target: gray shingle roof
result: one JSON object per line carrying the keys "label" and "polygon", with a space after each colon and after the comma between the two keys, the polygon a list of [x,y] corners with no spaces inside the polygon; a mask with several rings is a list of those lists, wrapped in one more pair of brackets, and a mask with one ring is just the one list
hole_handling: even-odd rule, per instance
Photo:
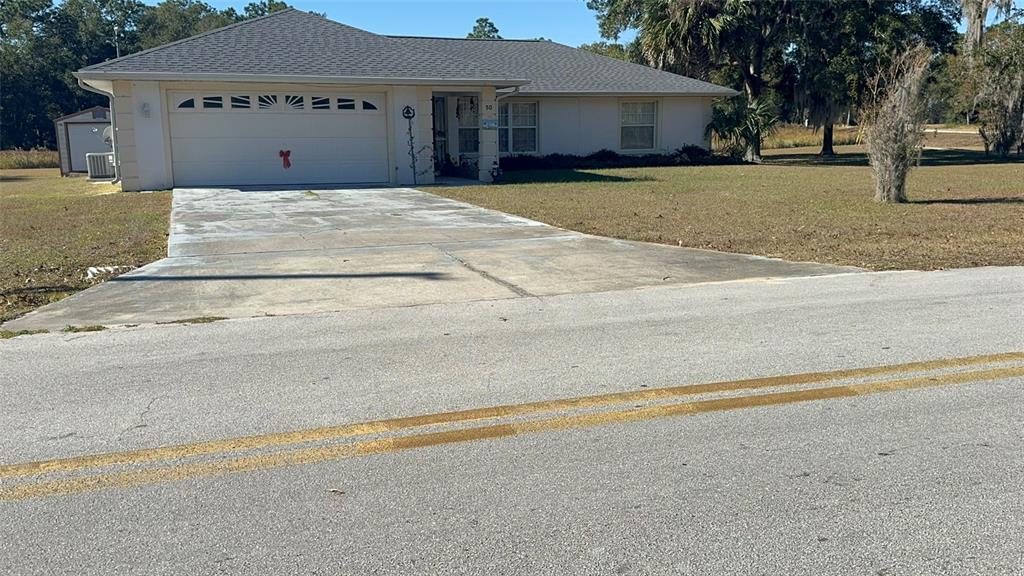
{"label": "gray shingle roof", "polygon": [[520,92],[526,94],[559,93],[606,93],[629,94],[683,93],[716,96],[728,96],[736,94],[734,90],[699,80],[599,55],[583,50],[544,40],[485,40],[391,36],[416,49],[443,53],[455,60],[467,58],[495,67],[500,67],[510,76],[530,79],[530,83],[520,88]]}
{"label": "gray shingle roof", "polygon": [[470,60],[459,61],[429,50],[413,50],[405,43],[338,23],[314,14],[289,9],[215,30],[189,38],[84,68],[83,73],[99,73],[190,75],[255,75],[313,77],[346,77],[391,79],[488,80],[514,80],[506,71]]}
{"label": "gray shingle roof", "polygon": [[729,96],[735,91],[709,83],[598,55],[548,41],[476,40],[415,37],[383,36],[341,24],[314,14],[289,9],[81,69],[80,76],[228,79],[256,76],[331,79],[378,79],[382,81],[422,80],[452,83],[463,80],[509,87],[523,84],[521,92],[527,94],[552,93],[686,94]]}

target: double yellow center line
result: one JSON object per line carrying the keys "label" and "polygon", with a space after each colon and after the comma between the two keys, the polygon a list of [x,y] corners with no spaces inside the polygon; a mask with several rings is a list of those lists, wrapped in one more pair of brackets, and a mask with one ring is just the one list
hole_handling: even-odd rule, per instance
{"label": "double yellow center line", "polygon": [[[15,500],[137,485],[327,461],[432,446],[524,434],[647,420],[665,417],[847,397],[891,391],[1012,378],[1024,376],[1024,366],[1012,363],[1024,362],[1024,351],[990,355],[689,385],[482,408],[186,444],[123,452],[91,455],[0,466],[0,500]],[[771,388],[796,387],[841,381],[857,381],[845,385],[756,393]],[[727,396],[679,403],[666,402],[683,396]],[[489,420],[510,420],[483,426],[457,428],[466,423]],[[936,374],[882,380],[878,377],[929,372]],[[432,426],[454,428],[410,434],[406,431]],[[379,436],[371,439],[336,443],[341,440],[363,436]],[[545,418],[537,416],[561,412],[567,414]],[[170,462],[175,464],[149,467],[143,465]],[[99,470],[143,466],[139,469]],[[614,409],[628,404],[641,405],[623,409]]]}

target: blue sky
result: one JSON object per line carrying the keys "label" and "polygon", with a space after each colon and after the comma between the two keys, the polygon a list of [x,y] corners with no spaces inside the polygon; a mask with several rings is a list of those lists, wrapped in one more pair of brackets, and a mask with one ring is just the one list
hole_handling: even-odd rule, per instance
{"label": "blue sky", "polygon": [[[477,18],[488,17],[497,25],[504,38],[530,38],[543,37],[572,46],[601,40],[594,13],[586,8],[586,0],[307,0],[287,0],[295,7],[303,10],[324,13],[331,19],[380,34],[395,34],[464,37],[472,28]],[[232,6],[239,9],[250,0],[206,0],[210,4],[220,9]],[[1015,5],[1024,10],[1024,0],[1015,0]]]}
{"label": "blue sky", "polygon": [[[464,37],[472,28],[478,17],[489,17],[498,27],[504,38],[530,38],[543,37],[572,46],[600,40],[594,12],[587,9],[585,0],[450,0],[446,1],[410,0],[288,0],[291,5],[303,10],[324,13],[331,19],[379,34],[396,34]],[[241,8],[249,0],[205,0],[210,4],[221,9],[230,6]]]}

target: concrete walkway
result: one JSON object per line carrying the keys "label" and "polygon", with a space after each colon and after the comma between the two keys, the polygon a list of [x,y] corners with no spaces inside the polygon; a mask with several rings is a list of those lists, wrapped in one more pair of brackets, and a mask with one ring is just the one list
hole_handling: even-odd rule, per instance
{"label": "concrete walkway", "polygon": [[632,242],[585,235],[410,189],[247,191],[223,189],[179,189],[174,191],[168,257],[7,323],[5,329],[58,329],[67,326],[132,324],[175,321],[199,317],[247,317],[542,296],[739,280],[821,275],[859,271],[851,268]]}

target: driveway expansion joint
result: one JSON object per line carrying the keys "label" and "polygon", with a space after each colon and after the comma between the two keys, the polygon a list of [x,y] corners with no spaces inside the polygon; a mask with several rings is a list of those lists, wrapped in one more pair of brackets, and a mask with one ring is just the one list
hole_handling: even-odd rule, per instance
{"label": "driveway expansion joint", "polygon": [[434,246],[436,248],[447,257],[455,261],[468,270],[484,278],[485,279],[508,289],[522,297],[539,297],[531,293],[512,283],[499,278],[481,269],[474,266],[443,248]]}

